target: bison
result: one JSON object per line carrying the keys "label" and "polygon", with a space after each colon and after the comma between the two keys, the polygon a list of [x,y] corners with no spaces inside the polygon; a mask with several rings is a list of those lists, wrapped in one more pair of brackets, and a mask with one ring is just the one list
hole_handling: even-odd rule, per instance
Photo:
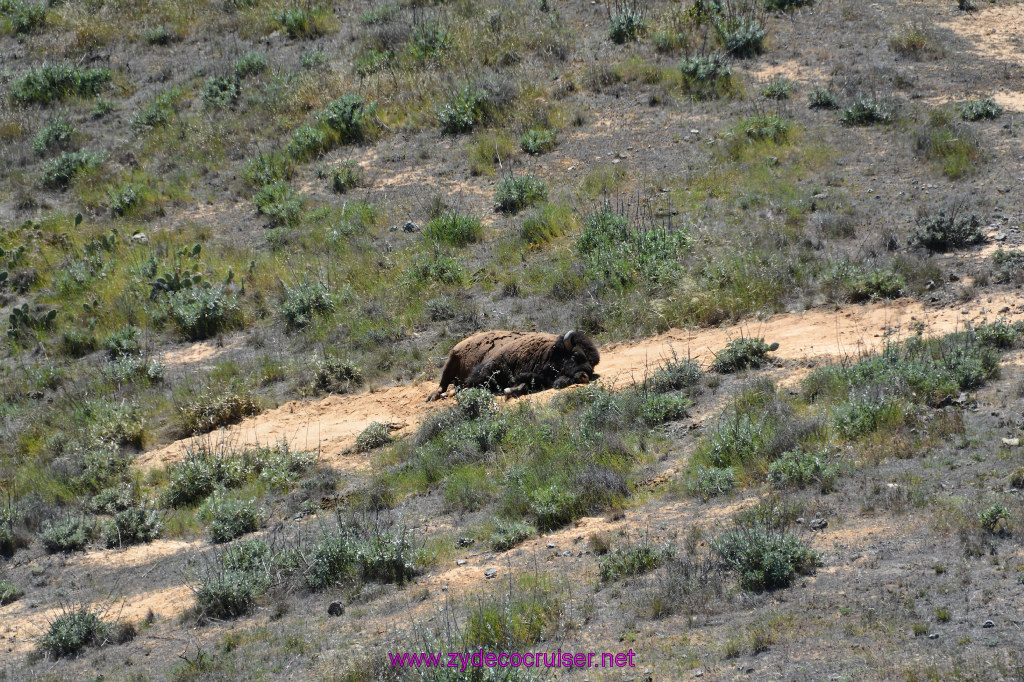
{"label": "bison", "polygon": [[464,388],[482,387],[497,393],[502,392],[509,397],[521,395],[532,390],[542,390],[548,388],[562,388],[578,383],[587,383],[598,376],[594,370],[601,357],[594,343],[581,332],[571,331],[563,335],[544,333],[493,330],[475,334],[456,344],[450,353],[442,371],[439,389],[427,398],[428,402],[444,396],[450,384],[457,384]]}

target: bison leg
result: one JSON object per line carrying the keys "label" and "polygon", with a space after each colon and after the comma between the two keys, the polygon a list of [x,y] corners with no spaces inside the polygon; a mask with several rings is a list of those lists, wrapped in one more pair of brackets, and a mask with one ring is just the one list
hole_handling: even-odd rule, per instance
{"label": "bison leg", "polygon": [[463,384],[463,388],[484,388],[493,392],[499,392],[506,387],[516,383],[508,369],[493,361],[488,361],[476,367]]}
{"label": "bison leg", "polygon": [[439,389],[432,393],[425,401],[430,402],[438,399],[444,397],[450,384],[457,380],[460,370],[460,361],[452,354],[449,355],[443,367],[439,385]]}

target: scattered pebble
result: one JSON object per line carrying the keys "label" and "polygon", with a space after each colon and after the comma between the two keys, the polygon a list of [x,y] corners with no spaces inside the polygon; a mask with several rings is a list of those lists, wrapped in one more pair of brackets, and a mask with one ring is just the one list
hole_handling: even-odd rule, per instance
{"label": "scattered pebble", "polygon": [[550,549],[555,547],[556,546],[555,543],[551,542],[548,542],[546,547]]}
{"label": "scattered pebble", "polygon": [[994,627],[994,622],[991,620],[986,620],[983,625],[983,628],[990,628]]}
{"label": "scattered pebble", "polygon": [[463,559],[458,559],[456,562],[457,566],[461,566],[466,564],[467,562],[468,564],[467,560]]}
{"label": "scattered pebble", "polygon": [[485,579],[492,579],[497,577],[497,569],[492,567],[485,570]]}
{"label": "scattered pebble", "polygon": [[331,603],[328,607],[327,611],[329,616],[336,617],[341,616],[344,612],[344,605],[340,602],[336,601]]}

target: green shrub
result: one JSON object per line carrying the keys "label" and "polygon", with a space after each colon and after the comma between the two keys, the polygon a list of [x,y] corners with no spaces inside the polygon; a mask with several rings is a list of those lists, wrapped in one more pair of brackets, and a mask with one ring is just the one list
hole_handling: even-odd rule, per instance
{"label": "green shrub", "polygon": [[715,33],[723,48],[728,55],[741,59],[757,56],[764,51],[763,42],[767,31],[756,18],[734,16],[721,19],[714,22]]}
{"label": "green shrub", "polygon": [[390,434],[391,428],[389,424],[374,421],[363,430],[357,437],[355,441],[356,450],[360,452],[366,452],[386,445],[392,441]]}
{"label": "green shrub", "polygon": [[162,527],[161,517],[157,510],[144,507],[134,507],[115,514],[113,518],[104,527],[104,542],[108,548],[121,547],[148,543],[157,538]]}
{"label": "green shrub", "polygon": [[286,153],[290,158],[300,162],[311,160],[319,156],[330,149],[332,145],[327,131],[318,127],[310,125],[302,125],[294,131],[292,139],[287,146]]}
{"label": "green shrub", "polygon": [[895,299],[903,295],[906,287],[905,281],[902,275],[891,270],[879,269],[859,272],[848,282],[848,297],[850,301],[855,303],[879,299]]}
{"label": "green shrub", "polygon": [[1006,507],[999,503],[995,503],[978,514],[978,520],[984,530],[989,533],[1003,535],[1008,534],[1008,522],[1010,518],[1010,512]]}
{"label": "green shrub", "polygon": [[481,120],[487,105],[487,92],[480,88],[467,87],[449,96],[447,100],[437,109],[437,117],[443,134],[454,135],[468,132]]}
{"label": "green shrub", "polygon": [[840,120],[843,125],[850,126],[868,126],[880,123],[893,123],[896,119],[895,107],[891,104],[881,100],[869,98],[858,98],[852,105],[844,109],[840,115]]}
{"label": "green shrub", "polygon": [[854,439],[877,430],[883,426],[897,425],[902,422],[904,415],[903,406],[893,399],[878,400],[869,396],[851,396],[848,400],[840,404],[833,410],[832,421],[837,431],[845,438]]}
{"label": "green shrub", "polygon": [[640,422],[649,427],[657,426],[664,423],[681,419],[687,416],[687,410],[693,403],[683,396],[666,394],[639,394],[638,418]]}
{"label": "green shrub", "polygon": [[436,22],[430,21],[423,21],[415,25],[407,46],[408,54],[415,63],[425,65],[429,62],[439,63],[450,50],[453,42],[450,33],[442,26]]}
{"label": "green shrub", "polygon": [[68,329],[61,333],[59,344],[59,352],[64,355],[74,358],[80,358],[94,351],[98,348],[98,342],[93,334],[77,329]]}
{"label": "green shrub", "polygon": [[419,284],[457,284],[463,282],[464,276],[461,260],[447,253],[442,252],[438,247],[430,252],[417,256],[411,265],[409,272],[410,277]]}
{"label": "green shrub", "polygon": [[757,592],[788,587],[796,576],[811,574],[820,563],[820,557],[791,534],[774,530],[760,524],[738,527],[721,535],[711,543],[712,550],[716,553],[724,567],[736,572],[744,589]]}
{"label": "green shrub", "polygon": [[767,353],[778,349],[778,343],[766,344],[763,338],[742,337],[730,341],[724,349],[716,354],[711,366],[712,371],[723,373],[730,373],[748,369],[758,369],[767,361]]}
{"label": "green shrub", "polygon": [[202,286],[187,288],[171,293],[168,298],[168,317],[182,336],[191,341],[202,340],[236,327],[241,323],[241,313],[236,296],[227,292],[221,287],[209,287]]}
{"label": "green shrub", "polygon": [[665,562],[673,557],[674,553],[669,547],[656,548],[648,544],[644,544],[639,546],[607,554],[599,558],[599,570],[601,582],[610,582],[626,577],[637,576],[657,568]]}
{"label": "green shrub", "polygon": [[206,81],[202,95],[202,99],[208,108],[224,108],[233,106],[239,97],[241,92],[238,76],[231,76],[215,76]]}
{"label": "green shrub", "polygon": [[774,114],[758,114],[744,120],[739,126],[746,138],[753,141],[771,141],[777,144],[787,143],[791,125],[790,122]]}
{"label": "green shrub", "polygon": [[520,237],[529,244],[536,246],[556,240],[578,226],[578,219],[569,207],[562,205],[546,204],[531,211],[524,220],[520,229]]}
{"label": "green shrub", "polygon": [[978,341],[983,345],[1004,350],[1014,348],[1019,340],[1024,329],[1020,322],[1010,324],[1004,316],[993,322],[979,326],[975,331]]}
{"label": "green shrub", "polygon": [[339,528],[335,530],[324,530],[307,558],[307,565],[305,575],[305,582],[310,589],[321,590],[330,587],[336,583],[352,578],[355,574],[357,562],[358,542],[346,528]]}
{"label": "green shrub", "polygon": [[545,153],[554,149],[557,143],[557,132],[553,129],[543,129],[531,128],[520,137],[520,146],[523,151],[532,155],[536,155]]}
{"label": "green shrub", "polygon": [[918,227],[914,235],[914,240],[934,252],[944,252],[982,243],[986,240],[982,228],[982,222],[975,214],[963,215],[955,208],[947,214],[946,210],[941,210],[935,215],[922,216],[918,221]]}
{"label": "green shrub", "polygon": [[247,540],[238,543],[219,554],[212,565],[207,565],[200,576],[199,585],[194,591],[197,609],[202,620],[227,620],[245,615],[253,609],[259,597],[263,595],[271,585],[270,567],[272,560],[267,545],[260,540]]}
{"label": "green shrub", "polygon": [[622,44],[636,40],[646,32],[646,19],[643,5],[627,0],[618,0],[609,11],[609,37],[615,44]]}
{"label": "green shrub", "polygon": [[138,500],[137,490],[132,484],[121,484],[101,489],[91,500],[90,507],[94,512],[104,514],[113,514],[134,507]]}
{"label": "green shrub", "polygon": [[40,536],[46,549],[50,553],[80,551],[92,540],[95,530],[95,525],[84,517],[70,517],[63,520],[54,522],[48,521],[44,523]]}
{"label": "green shrub", "polygon": [[938,58],[942,56],[944,51],[937,37],[929,30],[919,24],[911,24],[903,27],[890,37],[889,46],[892,51],[902,57],[916,61]]}
{"label": "green shrub", "polygon": [[301,57],[300,64],[303,69],[309,70],[321,68],[327,64],[327,57],[322,51],[314,49],[303,52]]}
{"label": "green shrub", "polygon": [[143,187],[137,184],[128,182],[112,188],[108,189],[108,203],[111,213],[115,217],[121,217],[127,215],[141,204],[142,198]]}
{"label": "green shrub", "polygon": [[343,194],[350,190],[363,185],[365,181],[362,169],[357,163],[349,161],[330,169],[329,176],[331,180],[331,187],[336,193]]}
{"label": "green shrub", "polygon": [[994,266],[992,272],[993,280],[998,283],[1019,282],[1024,281],[1024,251],[1014,250],[1006,250],[1001,247],[994,252],[991,257]]}
{"label": "green shrub", "polygon": [[143,38],[147,44],[165,46],[173,42],[179,41],[181,37],[175,30],[170,28],[165,25],[159,25],[146,30],[143,34]]}
{"label": "green shrub", "polygon": [[64,152],[57,157],[49,160],[43,164],[41,182],[44,187],[56,189],[66,188],[79,173],[97,167],[103,159],[103,155],[93,152],[83,150],[75,152]]}
{"label": "green shrub", "polygon": [[198,510],[198,517],[209,519],[208,529],[211,540],[215,543],[225,543],[257,530],[262,527],[266,519],[266,512],[253,500],[244,501],[227,497],[218,492],[214,492]]}
{"label": "green shrub", "polygon": [[325,355],[314,361],[312,387],[315,391],[323,393],[348,393],[354,388],[361,386],[363,382],[363,377],[358,367],[349,360],[330,355]]}
{"label": "green shrub", "polygon": [[973,172],[977,164],[983,160],[980,138],[971,127],[955,119],[952,110],[948,108],[939,108],[930,113],[927,122],[916,131],[914,139],[915,152],[924,158],[936,162],[946,177],[953,179],[958,179]]}
{"label": "green shrub", "polygon": [[14,510],[8,506],[0,506],[0,555],[9,557],[22,542],[15,532],[14,527],[16,518]]}
{"label": "green shrub", "polygon": [[282,9],[277,16],[277,20],[291,38],[308,39],[313,39],[326,34],[328,30],[328,21],[330,14],[326,9],[319,7],[310,7],[293,6]]}
{"label": "green shrub", "polygon": [[4,606],[18,600],[24,595],[24,591],[9,580],[4,578],[0,580],[0,606]]}
{"label": "green shrub", "polygon": [[673,351],[672,359],[667,361],[663,365],[644,381],[643,388],[658,393],[664,393],[672,391],[692,390],[699,386],[704,374],[698,363],[688,359],[680,360]]}
{"label": "green shrub", "polygon": [[489,539],[489,543],[493,551],[506,551],[515,547],[536,534],[537,530],[533,525],[522,521],[511,521],[498,519]]}
{"label": "green shrub", "polygon": [[276,183],[290,180],[294,173],[294,162],[287,155],[277,152],[259,154],[244,165],[242,171],[242,177],[253,187],[259,188]]}
{"label": "green shrub", "polygon": [[319,115],[321,121],[337,135],[339,142],[345,144],[360,141],[371,138],[376,114],[376,101],[368,104],[359,95],[347,94],[339,99],[332,101]]}
{"label": "green shrub", "polygon": [[839,102],[837,96],[831,90],[821,87],[815,87],[809,94],[808,100],[809,104],[809,108],[816,109],[839,109]]}
{"label": "green shrub", "polygon": [[103,345],[107,352],[109,360],[117,360],[126,357],[135,356],[141,354],[140,338],[143,331],[137,327],[129,325],[119,329],[113,333],[104,340]]}
{"label": "green shrub", "polygon": [[285,182],[278,181],[264,186],[254,195],[253,200],[256,206],[257,213],[269,217],[271,226],[294,226],[298,223],[303,204],[302,198]]}
{"label": "green shrub", "polygon": [[584,229],[576,244],[576,249],[587,265],[588,275],[593,279],[615,289],[623,289],[639,286],[652,293],[676,280],[681,270],[680,260],[689,248],[690,240],[687,230],[658,226],[633,226],[628,219],[615,213],[608,206],[584,220]]}
{"label": "green shrub", "polygon": [[314,316],[326,316],[334,312],[335,305],[326,286],[321,283],[304,282],[293,287],[285,285],[285,297],[281,307],[287,330],[297,330],[308,326],[313,320]]}
{"label": "green shrub", "polygon": [[494,489],[489,479],[485,468],[479,465],[466,465],[456,468],[445,480],[442,495],[445,510],[463,513],[470,512],[483,508],[492,498],[494,494]]}
{"label": "green shrub", "polygon": [[725,57],[720,54],[714,53],[709,55],[684,58],[681,67],[683,88],[692,98],[700,100],[714,99],[731,94],[735,89],[731,67],[727,62]]}
{"label": "green shrub", "polygon": [[461,247],[479,241],[483,233],[483,227],[479,219],[472,216],[459,215],[453,211],[445,213],[430,220],[424,227],[423,234],[428,239],[452,246]]}
{"label": "green shrub", "polygon": [[36,153],[41,154],[54,150],[66,150],[70,145],[75,132],[74,126],[64,117],[59,117],[49,121],[33,139],[32,148]]}
{"label": "green shrub", "polygon": [[780,100],[784,100],[788,99],[795,85],[794,82],[783,77],[776,77],[765,86],[761,92],[762,97],[769,99]]}
{"label": "green shrub", "polygon": [[730,492],[735,487],[736,477],[736,469],[732,467],[697,466],[687,486],[690,493],[706,501],[713,497]]}
{"label": "green shrub", "polygon": [[1003,108],[990,98],[970,100],[960,103],[958,108],[960,116],[963,120],[970,121],[974,121],[997,118],[1003,113]]}
{"label": "green shrub", "polygon": [[95,613],[87,607],[83,606],[76,610],[66,611],[50,623],[40,642],[40,649],[43,653],[56,659],[76,655],[88,646],[101,646],[111,633],[111,625],[105,622]]}
{"label": "green shrub", "polygon": [[5,16],[13,33],[20,35],[32,33],[45,27],[47,19],[47,5],[43,3],[35,3],[24,0],[8,0],[0,4],[0,14]]}
{"label": "green shrub", "polygon": [[801,448],[783,453],[776,461],[769,464],[767,480],[775,488],[786,488],[803,487],[813,484],[819,485],[822,492],[830,492],[838,475],[838,465],[829,463],[829,452],[824,449],[812,453]]}
{"label": "green shrub", "polygon": [[177,406],[177,420],[182,433],[192,435],[206,433],[220,427],[237,423],[246,417],[258,414],[261,409],[257,398],[247,389],[229,385],[216,392],[207,389],[189,400],[184,401]]}
{"label": "green shrub", "polygon": [[111,71],[107,69],[84,69],[66,64],[48,64],[30,70],[12,82],[10,91],[13,101],[22,104],[46,104],[73,96],[85,98],[95,96],[111,79]]}
{"label": "green shrub", "polygon": [[379,531],[359,543],[356,559],[361,579],[369,581],[402,585],[416,575],[416,570],[411,557],[412,548],[404,532]]}
{"label": "green shrub", "polygon": [[766,10],[771,11],[788,11],[788,10],[813,4],[813,0],[764,0],[764,6]]}
{"label": "green shrub", "polygon": [[159,94],[135,114],[131,120],[130,125],[133,131],[140,133],[163,126],[168,123],[177,112],[185,93],[179,88],[171,88]]}
{"label": "green shrub", "polygon": [[267,67],[267,61],[264,53],[257,51],[250,51],[235,61],[233,67],[233,72],[236,78],[242,79],[259,74],[265,71]]}

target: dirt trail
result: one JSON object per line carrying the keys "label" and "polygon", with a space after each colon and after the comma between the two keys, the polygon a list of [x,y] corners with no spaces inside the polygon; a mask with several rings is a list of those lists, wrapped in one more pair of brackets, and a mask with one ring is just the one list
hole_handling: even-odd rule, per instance
{"label": "dirt trail", "polygon": [[[768,343],[780,343],[774,357],[780,360],[810,362],[847,358],[877,351],[889,334],[900,338],[912,335],[920,324],[926,333],[936,335],[962,329],[967,321],[977,323],[1004,315],[1010,319],[1024,319],[1024,298],[1009,293],[954,307],[931,308],[910,299],[850,306],[837,310],[814,309],[806,312],[779,314],[764,321],[743,323],[723,328],[689,330],[673,329],[661,335],[634,342],[609,344],[601,349],[602,359],[598,369],[606,386],[620,388],[642,379],[674,354],[707,364],[729,340],[743,336],[763,336]],[[332,396],[313,402],[292,401],[222,431],[195,439],[185,439],[138,456],[135,465],[144,470],[162,466],[182,458],[188,446],[199,443],[237,447],[272,443],[285,438],[293,449],[319,450],[324,461],[334,467],[352,472],[368,470],[367,458],[344,454],[357,435],[373,421],[390,422],[404,425],[401,430],[414,428],[425,415],[448,402],[424,403],[426,396],[437,387],[432,381],[415,384],[394,386],[354,395]],[[528,397],[533,400],[545,400],[553,393],[549,391]]]}

